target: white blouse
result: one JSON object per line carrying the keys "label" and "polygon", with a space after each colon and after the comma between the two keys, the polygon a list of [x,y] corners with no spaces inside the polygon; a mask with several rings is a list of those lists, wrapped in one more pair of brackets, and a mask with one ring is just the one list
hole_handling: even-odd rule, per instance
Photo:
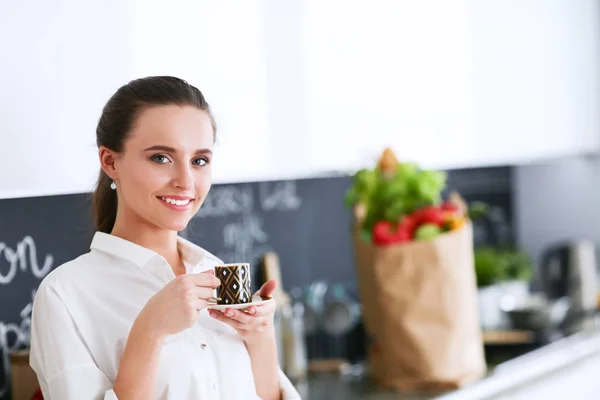
{"label": "white blouse", "polygon": [[[32,315],[30,363],[38,378],[45,400],[117,399],[112,387],[117,375],[119,363],[131,327],[136,317],[149,299],[175,277],[171,267],[163,257],[148,249],[112,235],[96,232],[91,245],[91,251],[57,268],[44,278],[35,297]],[[166,338],[162,349],[156,386],[156,398],[164,400],[203,399],[257,399],[249,355],[243,341],[233,328],[212,318],[203,310],[198,321],[190,328]],[[218,258],[183,238],[178,238],[178,245],[188,273],[202,272],[222,263]],[[280,385],[283,399],[301,399],[298,393],[280,369]]]}

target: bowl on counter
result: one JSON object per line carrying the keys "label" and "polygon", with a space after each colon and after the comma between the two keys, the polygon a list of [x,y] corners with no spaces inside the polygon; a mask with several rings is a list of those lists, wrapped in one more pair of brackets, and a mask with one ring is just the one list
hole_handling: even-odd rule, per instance
{"label": "bowl on counter", "polygon": [[500,305],[501,310],[508,316],[514,329],[538,331],[560,326],[566,317],[570,306],[568,297],[564,297],[554,300],[550,300],[544,295],[540,293],[536,293],[528,296],[519,298],[511,296],[507,296],[502,299]]}

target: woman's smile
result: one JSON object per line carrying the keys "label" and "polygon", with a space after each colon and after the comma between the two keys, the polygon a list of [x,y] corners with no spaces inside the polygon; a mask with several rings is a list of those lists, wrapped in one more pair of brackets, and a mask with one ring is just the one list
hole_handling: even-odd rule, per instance
{"label": "woman's smile", "polygon": [[163,204],[171,209],[178,211],[184,211],[189,209],[192,205],[195,200],[189,197],[175,196],[156,196],[161,202]]}

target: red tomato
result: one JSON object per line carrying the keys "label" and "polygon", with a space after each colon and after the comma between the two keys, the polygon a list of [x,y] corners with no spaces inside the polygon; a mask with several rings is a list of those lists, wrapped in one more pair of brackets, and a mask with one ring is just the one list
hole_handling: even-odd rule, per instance
{"label": "red tomato", "polygon": [[432,206],[427,206],[422,208],[415,211],[413,215],[416,220],[418,225],[428,224],[434,224],[440,226],[444,225],[444,211],[438,207]]}
{"label": "red tomato", "polygon": [[410,231],[411,235],[412,237],[412,235],[418,226],[418,222],[416,218],[412,215],[407,215],[402,218],[402,219],[399,225],[399,227],[405,227]]}
{"label": "red tomato", "polygon": [[411,240],[412,234],[410,227],[396,224],[386,221],[378,221],[373,228],[373,240],[376,245],[382,246],[406,242]]}
{"label": "red tomato", "polygon": [[408,242],[412,239],[413,233],[414,230],[412,226],[406,225],[399,225],[397,228],[396,233],[394,236],[394,243],[403,243]]}
{"label": "red tomato", "polygon": [[458,212],[459,210],[459,209],[458,205],[449,201],[444,201],[441,206],[440,208],[444,211],[454,212]]}
{"label": "red tomato", "polygon": [[391,222],[387,221],[379,221],[374,225],[373,230],[373,240],[376,245],[383,245],[392,244],[393,236],[395,232],[395,228]]}

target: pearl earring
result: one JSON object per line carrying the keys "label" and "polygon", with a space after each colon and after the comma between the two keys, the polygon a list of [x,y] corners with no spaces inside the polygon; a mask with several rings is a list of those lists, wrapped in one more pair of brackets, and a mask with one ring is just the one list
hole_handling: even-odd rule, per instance
{"label": "pearl earring", "polygon": [[112,190],[116,190],[117,187],[115,182],[113,181],[110,186],[110,187]]}

